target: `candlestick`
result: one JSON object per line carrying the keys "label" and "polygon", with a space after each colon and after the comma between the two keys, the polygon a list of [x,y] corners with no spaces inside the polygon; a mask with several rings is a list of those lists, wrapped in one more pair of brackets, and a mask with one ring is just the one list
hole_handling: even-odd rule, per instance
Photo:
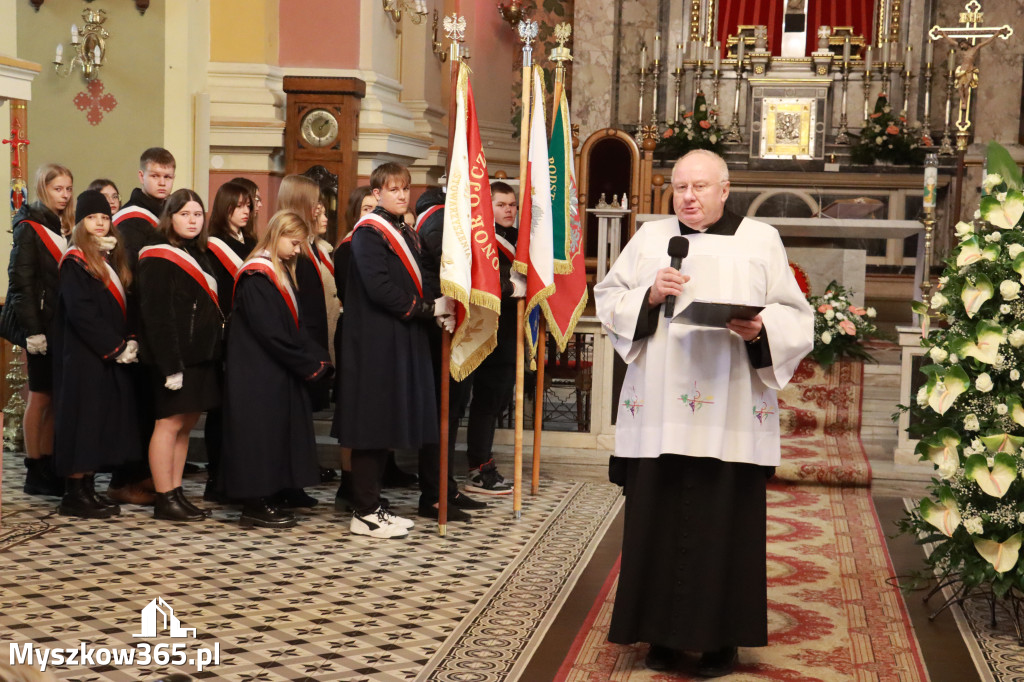
{"label": "candlestick", "polygon": [[675,90],[674,105],[674,117],[673,121],[678,122],[680,119],[680,104],[682,87],[683,83],[682,78],[683,74],[683,70],[682,66],[677,66],[673,73]]}
{"label": "candlestick", "polygon": [[865,71],[870,71],[872,66],[872,46],[869,45],[866,49],[865,58]]}
{"label": "candlestick", "polygon": [[849,64],[851,53],[851,48],[850,37],[846,36],[844,40],[843,47],[843,63],[844,67]]}
{"label": "candlestick", "polygon": [[642,72],[646,67],[646,46],[644,43],[641,48],[641,53],[640,68]]}
{"label": "candlestick", "polygon": [[651,84],[652,90],[652,110],[650,120],[651,125],[656,127],[658,124],[658,112],[659,90],[659,85],[661,69],[659,61],[656,59],[651,69],[652,73],[652,80]]}
{"label": "candlestick", "polygon": [[635,136],[638,145],[642,145],[644,140],[642,130],[644,126],[644,97],[646,85],[646,70],[643,65],[645,61],[645,47],[641,52],[642,64],[639,74],[639,82],[638,111],[637,128]]}
{"label": "candlestick", "polygon": [[740,40],[736,65],[736,73],[734,91],[734,102],[732,115],[730,123],[722,138],[724,142],[736,144],[742,143],[742,138],[739,126],[739,110],[740,96],[743,80],[742,37],[740,35]]}
{"label": "candlestick", "polygon": [[683,60],[684,48],[685,43],[677,43],[676,48],[676,61],[675,66],[676,70],[681,69]]}
{"label": "candlestick", "polygon": [[932,128],[931,105],[931,93],[933,73],[933,65],[929,60],[924,67],[924,128],[931,140]]}
{"label": "candlestick", "polygon": [[[842,75],[842,85],[840,127],[836,137],[836,144],[845,145],[850,144],[850,140],[848,127],[848,84],[849,80],[850,66],[847,55],[840,68]],[[849,47],[848,39],[844,46]]]}
{"label": "candlestick", "polygon": [[868,119],[870,113],[871,101],[871,85],[872,77],[870,67],[864,71],[863,81],[864,103],[863,101],[864,116],[864,120]]}
{"label": "candlestick", "polygon": [[716,73],[719,71],[721,64],[721,51],[720,42],[716,42],[714,45],[713,66],[714,70]]}
{"label": "candlestick", "polygon": [[953,92],[955,83],[954,78],[954,51],[950,49],[949,60],[949,70],[947,74],[946,94],[944,114],[944,122],[943,135],[940,144],[939,154],[944,155],[953,155],[951,132],[952,134],[952,124],[951,111]]}

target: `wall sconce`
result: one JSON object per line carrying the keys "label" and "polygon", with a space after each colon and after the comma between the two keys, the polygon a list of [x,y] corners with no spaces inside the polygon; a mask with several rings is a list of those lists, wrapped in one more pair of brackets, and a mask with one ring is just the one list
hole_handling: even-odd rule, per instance
{"label": "wall sconce", "polygon": [[443,43],[438,38],[438,22],[439,16],[436,8],[433,12],[432,43],[432,51],[442,64],[447,61],[447,53],[443,47]]}
{"label": "wall sconce", "polygon": [[67,78],[78,66],[87,80],[92,80],[97,77],[99,69],[105,61],[105,39],[110,35],[102,26],[106,19],[105,10],[85,9],[82,14],[85,25],[81,30],[75,23],[71,27],[71,47],[74,54],[65,65],[62,44],[57,45],[54,61],[55,72],[60,76]]}
{"label": "wall sconce", "polygon": [[503,20],[516,30],[520,21],[528,17],[530,10],[525,8],[518,0],[511,0],[510,4],[506,6],[501,1],[497,5],[498,11]]}
{"label": "wall sconce", "polygon": [[400,24],[403,11],[409,13],[411,21],[417,25],[423,22],[424,18],[428,13],[426,0],[382,0],[383,8],[385,12],[395,24]]}

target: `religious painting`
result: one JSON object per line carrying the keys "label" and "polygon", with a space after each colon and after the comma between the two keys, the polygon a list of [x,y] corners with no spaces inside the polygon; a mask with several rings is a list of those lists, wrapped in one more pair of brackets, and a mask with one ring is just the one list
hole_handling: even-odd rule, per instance
{"label": "religious painting", "polygon": [[816,121],[816,98],[789,98],[764,98],[762,110],[762,128],[760,158],[790,158],[811,159],[815,157],[815,149],[813,132]]}

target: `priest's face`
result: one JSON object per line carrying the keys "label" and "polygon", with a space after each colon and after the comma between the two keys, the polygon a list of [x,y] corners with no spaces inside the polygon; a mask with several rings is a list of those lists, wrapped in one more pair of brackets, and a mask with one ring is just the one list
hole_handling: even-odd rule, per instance
{"label": "priest's face", "polygon": [[703,230],[718,221],[723,214],[725,202],[729,194],[729,180],[723,180],[722,166],[711,155],[695,154],[678,163],[672,172],[673,203],[677,218],[686,226],[696,230]]}

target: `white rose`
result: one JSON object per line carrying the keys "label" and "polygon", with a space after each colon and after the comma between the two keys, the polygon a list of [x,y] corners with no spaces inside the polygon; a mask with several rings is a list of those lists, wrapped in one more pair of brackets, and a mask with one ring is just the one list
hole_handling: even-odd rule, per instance
{"label": "white rose", "polygon": [[957,236],[962,238],[970,236],[974,231],[974,224],[961,221],[956,224],[955,228]]}
{"label": "white rose", "polygon": [[983,181],[983,189],[986,194],[990,194],[994,188],[1004,183],[1004,181],[1000,175],[994,173],[986,175]]}
{"label": "white rose", "polygon": [[1015,381],[1019,380],[1021,375],[1020,374],[1019,370],[1015,369],[1012,369],[1009,375],[1011,380]]}
{"label": "white rose", "polygon": [[946,306],[949,302],[947,298],[942,294],[937,292],[932,297],[930,303],[930,308],[937,310],[942,308]]}
{"label": "white rose", "polygon": [[877,313],[876,309],[872,307],[868,307],[866,310],[866,314],[868,318],[875,318],[877,314]]}
{"label": "white rose", "polygon": [[828,331],[824,331],[820,337],[822,342],[827,345],[831,343],[832,339],[832,334]]}
{"label": "white rose", "polygon": [[879,145],[883,143],[883,139],[881,136],[877,136],[875,139],[876,144],[880,144]]}
{"label": "white rose", "polygon": [[980,431],[980,424],[978,419],[976,415],[972,413],[967,415],[964,419],[964,429],[970,431]]}
{"label": "white rose", "polygon": [[1002,304],[999,308],[999,312],[1004,315],[1006,315],[1010,314],[1012,309],[1009,305],[1005,304]]}
{"label": "white rose", "polygon": [[1024,512],[1020,512],[1018,516],[1018,523],[1023,524],[1024,524]]}
{"label": "white rose", "polygon": [[1001,404],[996,405],[996,412],[1000,415],[1006,415],[1008,411],[1008,406],[1004,404],[1000,403]]}
{"label": "white rose", "polygon": [[916,396],[916,400],[918,405],[922,407],[926,406],[928,401],[928,397],[927,386],[921,386]]}
{"label": "white rose", "polygon": [[1009,334],[1008,339],[1011,345],[1015,348],[1019,348],[1024,346],[1024,330],[1016,329]]}
{"label": "white rose", "polygon": [[952,364],[956,364],[960,361],[958,357],[955,353],[951,353],[949,356],[949,362]]}
{"label": "white rose", "polygon": [[1003,280],[999,286],[1000,295],[1002,296],[1004,300],[1010,301],[1018,299],[1021,288],[1021,284],[1010,280]]}
{"label": "white rose", "polygon": [[985,236],[985,240],[989,242],[997,242],[1001,240],[1001,233],[997,231]]}
{"label": "white rose", "polygon": [[830,321],[836,317],[836,314],[833,309],[830,309],[825,312],[825,319]]}
{"label": "white rose", "polygon": [[846,319],[846,316],[842,313],[836,313],[835,315],[838,320],[842,320]]}
{"label": "white rose", "polygon": [[940,287],[940,288],[946,284],[947,284],[949,280],[948,276],[943,276],[938,279],[938,283]]}
{"label": "white rose", "polygon": [[1007,248],[1009,255],[1011,259],[1015,259],[1020,253],[1024,252],[1024,246],[1017,244],[1010,244]]}
{"label": "white rose", "polygon": [[978,515],[964,520],[963,523],[965,529],[972,535],[981,535],[984,529],[982,520]]}
{"label": "white rose", "polygon": [[929,351],[929,355],[934,362],[939,363],[945,361],[948,357],[948,352],[940,347],[936,346]]}
{"label": "white rose", "polygon": [[984,393],[990,392],[994,386],[993,382],[989,374],[987,372],[979,375],[975,382],[975,387],[980,391]]}

